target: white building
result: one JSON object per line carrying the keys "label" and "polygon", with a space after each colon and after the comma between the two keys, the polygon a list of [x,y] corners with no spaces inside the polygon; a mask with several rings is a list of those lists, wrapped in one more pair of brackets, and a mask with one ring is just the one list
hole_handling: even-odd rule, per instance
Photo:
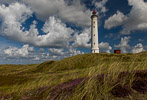
{"label": "white building", "polygon": [[91,17],[91,41],[92,39],[91,44],[91,52],[94,53],[99,53],[98,40],[98,20],[97,22],[98,18],[98,15],[97,15],[95,10],[94,10]]}

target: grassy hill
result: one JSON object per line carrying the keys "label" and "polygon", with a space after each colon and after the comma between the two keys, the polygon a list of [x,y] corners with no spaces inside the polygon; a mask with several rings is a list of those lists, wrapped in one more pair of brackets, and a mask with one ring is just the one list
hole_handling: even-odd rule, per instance
{"label": "grassy hill", "polygon": [[135,54],[109,54],[105,53],[95,54],[90,54],[78,55],[60,60],[61,61],[47,61],[40,64],[20,65],[0,65],[0,99],[25,100],[42,100],[40,99],[47,100],[45,99],[52,100],[113,100],[111,99],[118,100],[146,100],[147,98],[147,51],[141,53]]}

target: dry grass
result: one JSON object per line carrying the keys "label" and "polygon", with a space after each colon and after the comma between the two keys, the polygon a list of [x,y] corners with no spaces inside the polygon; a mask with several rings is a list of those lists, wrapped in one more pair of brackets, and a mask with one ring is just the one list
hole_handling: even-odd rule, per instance
{"label": "dry grass", "polygon": [[128,100],[132,99],[137,98],[147,99],[147,52],[136,54],[104,54],[106,53],[98,54],[89,54],[79,55],[64,59],[60,61],[48,61],[41,64],[23,65],[0,65],[0,99],[24,99],[24,100],[28,99],[33,100],[31,99],[40,100],[40,99],[61,100],[104,100],[114,99],[119,100]]}

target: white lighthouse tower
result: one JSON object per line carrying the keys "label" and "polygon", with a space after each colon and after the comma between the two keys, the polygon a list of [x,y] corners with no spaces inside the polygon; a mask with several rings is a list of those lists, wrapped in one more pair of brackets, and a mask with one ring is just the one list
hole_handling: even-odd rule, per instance
{"label": "white lighthouse tower", "polygon": [[91,41],[92,39],[91,44],[91,52],[94,53],[99,53],[98,40],[98,24],[97,19],[98,21],[98,15],[97,15],[95,10],[94,10],[91,17]]}

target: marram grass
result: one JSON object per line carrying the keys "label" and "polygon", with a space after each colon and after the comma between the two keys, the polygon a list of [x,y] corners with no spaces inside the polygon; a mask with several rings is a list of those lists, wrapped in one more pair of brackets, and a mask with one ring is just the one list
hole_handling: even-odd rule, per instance
{"label": "marram grass", "polygon": [[135,100],[133,99],[146,100],[147,98],[147,52],[143,52],[136,54],[108,54],[104,53],[96,54],[89,54],[79,55],[71,57],[58,61],[46,61],[41,64],[23,65],[0,65],[0,99],[21,100],[50,100],[113,100]]}

